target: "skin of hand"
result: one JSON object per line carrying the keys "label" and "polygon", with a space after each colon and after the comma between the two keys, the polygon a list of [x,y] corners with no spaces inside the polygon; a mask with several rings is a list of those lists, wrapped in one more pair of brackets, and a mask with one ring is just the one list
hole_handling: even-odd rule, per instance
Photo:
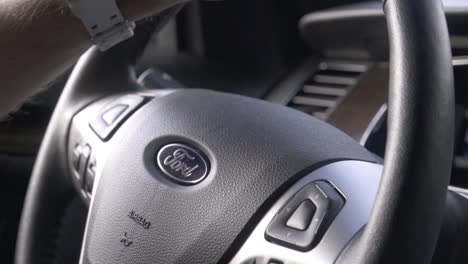
{"label": "skin of hand", "polygon": [[[13,109],[26,98],[32,95],[49,82],[54,79],[61,73],[75,63],[79,56],[91,46],[90,38],[81,21],[71,13],[65,0],[0,0],[0,116],[4,115]],[[118,0],[117,2],[124,16],[131,20],[138,20],[148,16],[156,14],[176,4],[187,2],[187,0]]]}

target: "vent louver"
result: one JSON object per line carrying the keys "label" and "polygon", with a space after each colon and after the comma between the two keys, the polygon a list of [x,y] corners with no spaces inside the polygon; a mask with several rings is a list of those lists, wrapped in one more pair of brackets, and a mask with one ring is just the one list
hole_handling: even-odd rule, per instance
{"label": "vent louver", "polygon": [[348,94],[357,83],[359,79],[368,69],[368,64],[362,63],[322,62],[314,73],[308,78],[299,91],[290,101],[288,106],[307,113],[323,120],[327,118]]}

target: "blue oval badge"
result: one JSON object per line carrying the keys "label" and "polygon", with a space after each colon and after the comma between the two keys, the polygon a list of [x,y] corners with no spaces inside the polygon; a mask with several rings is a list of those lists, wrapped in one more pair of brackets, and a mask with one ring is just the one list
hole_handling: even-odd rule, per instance
{"label": "blue oval badge", "polygon": [[179,143],[174,143],[165,146],[160,149],[157,155],[157,164],[161,171],[172,180],[180,184],[187,185],[194,185],[200,183],[209,174],[209,162],[207,157],[199,150],[194,148],[194,147]]}

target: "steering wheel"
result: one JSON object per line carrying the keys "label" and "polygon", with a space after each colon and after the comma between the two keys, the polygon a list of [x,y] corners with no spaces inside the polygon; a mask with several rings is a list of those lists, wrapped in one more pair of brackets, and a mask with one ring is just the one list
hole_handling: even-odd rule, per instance
{"label": "steering wheel", "polygon": [[372,154],[337,129],[303,113],[259,100],[211,91],[190,89],[145,91],[138,88],[133,72],[131,51],[121,47],[102,54],[93,48],[82,56],[69,79],[50,122],[37,159],[24,205],[17,245],[16,260],[18,264],[38,263],[47,229],[55,224],[60,205],[72,188],[77,188],[81,196],[90,202],[80,263],[301,263],[430,263],[440,230],[451,167],[454,129],[454,94],[449,37],[442,5],[439,0],[388,0],[384,5],[391,43],[388,143],[383,167]]}

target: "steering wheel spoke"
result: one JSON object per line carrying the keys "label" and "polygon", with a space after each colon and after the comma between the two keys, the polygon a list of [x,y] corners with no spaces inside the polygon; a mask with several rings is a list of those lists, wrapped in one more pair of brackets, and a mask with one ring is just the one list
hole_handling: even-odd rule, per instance
{"label": "steering wheel spoke", "polygon": [[[320,251],[320,241],[337,215],[348,212],[350,206],[358,206],[354,200],[347,203],[346,196],[335,184],[344,185],[339,179],[352,168],[371,168],[369,174],[375,177],[367,184],[373,186],[369,193],[376,193],[381,165],[363,162],[348,163],[343,161],[343,167],[333,165],[337,160],[357,159],[375,163],[375,158],[347,136],[324,123],[302,113],[254,99],[201,90],[180,90],[149,98],[119,125],[108,140],[93,129],[93,120],[114,111],[124,114],[122,102],[134,100],[137,94],[109,97],[90,105],[74,118],[70,134],[69,153],[73,155],[75,146],[89,146],[95,156],[89,155],[88,168],[97,164],[96,177],[82,252],[82,263],[99,263],[107,261],[118,263],[176,262],[181,261],[207,262],[212,259],[233,258],[225,252],[238,251],[230,246],[240,244],[239,237],[248,235],[248,227],[261,220],[257,212],[268,210],[272,204],[294,181],[319,168],[318,173],[306,178],[299,183],[313,179],[322,181],[312,183],[303,195],[316,208],[311,223],[303,232],[296,232],[303,242],[295,249],[314,252]],[[80,186],[84,197],[90,197],[86,174]],[[285,241],[278,232],[271,229],[269,240]],[[367,219],[364,215],[351,229],[359,230]],[[315,136],[304,145],[303,132]],[[371,199],[362,204],[369,213],[372,203]],[[334,143],[322,146],[331,137],[335,138]],[[280,124],[274,122],[278,117],[287,122]],[[289,248],[295,241],[288,241]],[[328,242],[328,235],[322,239]]]}
{"label": "steering wheel spoke", "polygon": [[73,117],[68,137],[67,157],[69,172],[75,187],[85,202],[89,203],[92,196],[93,188],[95,180],[99,174],[103,164],[106,160],[108,150],[112,137],[125,122],[135,112],[147,102],[154,98],[163,96],[173,92],[169,90],[157,90],[140,93],[131,93],[108,96],[90,104]]}
{"label": "steering wheel spoke", "polygon": [[[349,242],[368,221],[378,189],[382,172],[382,165],[359,161],[341,161],[330,164],[318,169],[301,179],[279,198],[262,219],[230,263],[246,263],[255,259],[257,263],[267,263],[271,260],[278,260],[285,263],[334,263],[342,251]],[[308,230],[299,230],[288,225],[288,221],[299,208],[294,200],[304,201],[313,200],[313,196],[306,196],[300,194],[312,184],[327,184],[334,189],[323,192],[332,200],[333,193],[339,193],[343,202],[342,208],[337,211],[336,217],[332,217],[329,223],[323,222],[313,216],[311,223],[317,222],[320,224],[316,234],[308,242],[315,242],[314,247],[302,250],[293,244],[299,244],[301,234]],[[286,221],[279,223],[283,237],[288,243],[281,243],[281,240],[273,240],[268,237],[268,231],[277,218],[286,213]],[[333,206],[329,204],[327,214],[332,214]],[[316,216],[320,212],[316,211]]]}

